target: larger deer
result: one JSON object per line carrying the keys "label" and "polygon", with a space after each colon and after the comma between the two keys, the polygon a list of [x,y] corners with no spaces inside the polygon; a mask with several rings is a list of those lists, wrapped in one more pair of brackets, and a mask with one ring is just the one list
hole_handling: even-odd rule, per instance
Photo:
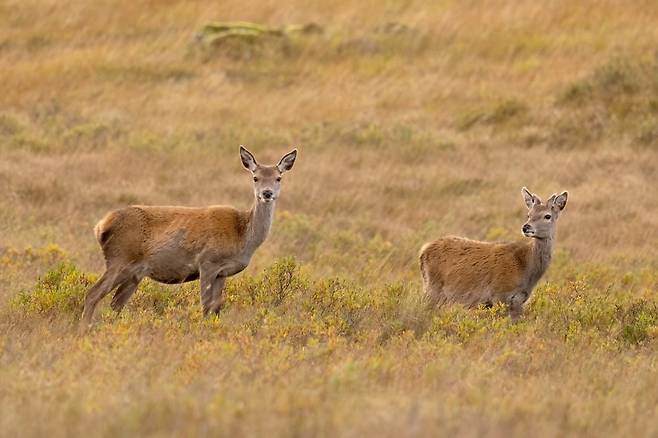
{"label": "larger deer", "polygon": [[482,304],[488,306],[498,303],[506,303],[509,307],[510,316],[514,319],[518,319],[522,313],[524,303],[528,300],[535,285],[549,267],[554,243],[556,238],[557,221],[567,202],[568,193],[553,194],[544,205],[539,197],[523,187],[522,192],[528,210],[528,218],[522,228],[523,235],[531,240],[507,243],[497,243],[476,241],[458,237],[449,236],[424,245],[420,252],[420,265],[425,296],[433,303],[457,302],[472,307]]}
{"label": "larger deer", "polygon": [[222,294],[226,278],[239,273],[247,267],[254,252],[265,240],[270,230],[276,201],[279,197],[282,174],[292,169],[297,155],[296,149],[287,154],[274,166],[258,164],[253,154],[240,145],[240,155],[243,165],[253,176],[254,205],[249,211],[240,211],[229,206],[213,206],[197,208],[170,206],[132,206],[109,212],[94,228],[96,237],[101,246],[106,263],[106,271],[87,293],[81,323],[81,331],[85,331],[90,325],[95,307],[101,299],[117,288],[110,305],[118,314],[137,288],[140,281],[146,276],[161,283],[174,284],[200,279],[201,301],[204,315],[219,312],[224,301]]}

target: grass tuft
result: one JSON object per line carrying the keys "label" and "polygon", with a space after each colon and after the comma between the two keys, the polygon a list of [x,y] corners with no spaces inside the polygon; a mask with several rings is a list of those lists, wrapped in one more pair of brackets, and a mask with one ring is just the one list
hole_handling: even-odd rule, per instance
{"label": "grass tuft", "polygon": [[636,62],[629,59],[614,59],[595,69],[590,75],[567,86],[557,98],[557,104],[564,109],[553,130],[550,143],[555,146],[575,146],[595,143],[607,136],[628,141],[639,146],[654,146],[656,142],[656,103],[658,99],[658,62]]}
{"label": "grass tuft", "polygon": [[459,117],[456,124],[458,129],[464,131],[468,130],[479,124],[484,125],[499,125],[521,117],[527,113],[529,109],[525,104],[513,99],[508,99],[498,103],[489,108],[478,110],[470,111],[463,114]]}

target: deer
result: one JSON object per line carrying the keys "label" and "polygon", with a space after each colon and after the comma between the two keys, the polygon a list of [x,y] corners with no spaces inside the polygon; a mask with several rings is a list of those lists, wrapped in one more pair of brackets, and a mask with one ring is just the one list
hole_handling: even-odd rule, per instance
{"label": "deer", "polygon": [[91,325],[93,313],[97,305],[107,294],[116,289],[111,302],[111,307],[118,315],[136,290],[141,280],[146,277],[164,284],[179,284],[199,279],[202,311],[204,315],[218,314],[224,303],[223,291],[226,279],[244,270],[248,265],[255,251],[267,238],[272,224],[275,205],[280,194],[282,175],[292,169],[297,156],[297,148],[282,157],[277,165],[261,165],[244,146],[240,146],[240,156],[243,166],[252,174],[254,203],[251,209],[244,211],[225,205],[216,205],[203,207],[161,206],[134,205],[109,212],[94,228],[95,236],[101,247],[106,265],[105,271],[86,294],[80,326],[80,330],[83,334]]}
{"label": "deer", "polygon": [[425,244],[420,251],[419,258],[424,296],[430,305],[441,305],[447,303],[460,303],[470,308],[482,305],[489,307],[501,302],[508,307],[509,315],[514,322],[522,316],[524,303],[529,299],[535,286],[549,267],[557,232],[557,222],[567,203],[568,193],[553,194],[544,204],[539,197],[523,186],[522,193],[524,201],[528,209],[527,220],[522,227],[522,234],[529,239],[512,242],[489,242],[472,240],[460,237],[448,236]]}

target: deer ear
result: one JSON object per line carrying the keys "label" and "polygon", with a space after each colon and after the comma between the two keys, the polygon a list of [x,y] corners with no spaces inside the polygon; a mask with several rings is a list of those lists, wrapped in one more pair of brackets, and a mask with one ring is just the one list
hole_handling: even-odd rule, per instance
{"label": "deer ear", "polygon": [[253,172],[255,171],[258,165],[255,158],[252,153],[247,150],[244,146],[240,145],[240,156],[243,166],[247,169]]}
{"label": "deer ear", "polygon": [[560,210],[564,209],[566,205],[568,197],[568,193],[569,192],[565,191],[561,193],[562,194],[552,196],[552,205]]}
{"label": "deer ear", "polygon": [[283,156],[277,166],[279,171],[283,173],[291,170],[295,162],[297,154],[297,149],[295,149],[284,156]]}
{"label": "deer ear", "polygon": [[536,204],[542,203],[538,196],[535,195],[530,192],[529,191],[526,187],[522,187],[522,194],[525,202],[528,209],[530,209]]}

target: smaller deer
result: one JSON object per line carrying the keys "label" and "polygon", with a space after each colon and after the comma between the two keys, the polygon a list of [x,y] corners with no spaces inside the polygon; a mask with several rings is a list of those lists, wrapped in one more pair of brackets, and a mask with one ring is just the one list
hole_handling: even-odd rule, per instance
{"label": "smaller deer", "polygon": [[461,303],[470,307],[480,305],[491,306],[496,303],[506,303],[509,307],[510,316],[515,320],[521,316],[524,305],[536,284],[549,267],[554,243],[556,238],[557,221],[567,202],[568,193],[553,194],[544,205],[539,197],[523,187],[522,194],[529,211],[526,223],[522,227],[522,234],[531,239],[527,241],[497,243],[477,241],[451,236],[442,238],[424,245],[420,252],[420,266],[423,283],[424,293],[431,303],[440,304],[451,302]]}
{"label": "smaller deer", "polygon": [[275,202],[279,197],[282,175],[293,168],[297,154],[296,149],[287,154],[274,166],[258,164],[252,153],[240,145],[240,155],[243,166],[252,173],[255,204],[249,211],[240,211],[228,206],[221,205],[197,208],[170,206],[131,206],[110,212],[94,228],[96,237],[101,246],[106,263],[106,271],[87,293],[81,323],[82,333],[89,327],[96,306],[101,299],[117,287],[111,305],[118,314],[137,288],[140,281],[146,276],[161,283],[174,284],[200,279],[201,299],[204,315],[219,312],[224,301],[222,294],[226,278],[234,275],[245,269],[255,251],[267,238],[272,222]]}

